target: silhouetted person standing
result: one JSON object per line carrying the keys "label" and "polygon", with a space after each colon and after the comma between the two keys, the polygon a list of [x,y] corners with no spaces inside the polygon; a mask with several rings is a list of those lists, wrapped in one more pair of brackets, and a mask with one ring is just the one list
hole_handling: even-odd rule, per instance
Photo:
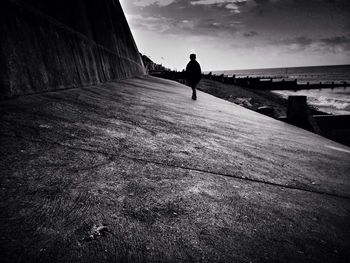
{"label": "silhouetted person standing", "polygon": [[187,65],[186,70],[186,78],[188,82],[190,87],[191,87],[193,92],[192,95],[192,99],[195,100],[197,99],[196,92],[196,86],[199,82],[201,78],[201,68],[199,64],[196,60],[196,56],[195,54],[191,54],[190,57],[190,61]]}

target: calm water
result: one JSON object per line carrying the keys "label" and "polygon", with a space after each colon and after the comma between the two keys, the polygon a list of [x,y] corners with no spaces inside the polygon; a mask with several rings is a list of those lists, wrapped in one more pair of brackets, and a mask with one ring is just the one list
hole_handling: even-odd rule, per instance
{"label": "calm water", "polygon": [[[298,83],[301,84],[308,82],[313,83],[329,83],[333,82],[335,83],[350,82],[350,65],[343,65],[341,66],[328,66],[306,67],[284,68],[259,69],[241,70],[213,71],[213,74],[237,75],[235,77],[272,77],[280,80],[283,79],[297,79]],[[290,95],[304,95],[308,96],[308,103],[316,107],[322,111],[334,114],[350,114],[350,87],[346,88],[340,88],[316,90],[285,91],[273,91],[276,93],[286,98]]]}

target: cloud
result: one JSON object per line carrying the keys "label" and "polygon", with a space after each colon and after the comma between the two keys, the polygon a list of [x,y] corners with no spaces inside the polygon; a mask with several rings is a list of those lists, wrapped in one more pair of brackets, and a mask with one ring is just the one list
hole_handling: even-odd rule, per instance
{"label": "cloud", "polygon": [[336,37],[326,38],[321,39],[322,42],[326,44],[332,45],[336,45],[349,44],[350,42],[350,38],[343,36],[334,36]]}
{"label": "cloud", "polygon": [[333,36],[335,37],[323,38],[319,41],[325,46],[333,50],[338,49],[340,49],[346,51],[350,51],[350,37],[342,36]]}
{"label": "cloud", "polygon": [[236,13],[240,13],[239,7],[235,4],[228,4],[227,3],[226,8],[231,10],[231,12]]}
{"label": "cloud", "polygon": [[286,39],[281,43],[285,42],[283,43],[290,45],[292,44],[297,45],[300,47],[304,47],[308,46],[314,42],[311,38],[303,36],[301,36],[294,38],[290,39]]}
{"label": "cloud", "polygon": [[190,2],[192,3],[190,4],[195,5],[199,5],[197,4],[204,5],[223,4],[225,5],[228,4],[238,4],[247,2],[249,0],[195,0]]}
{"label": "cloud", "polygon": [[[261,4],[272,3],[280,2],[283,0],[254,0],[257,4]],[[284,0],[285,2],[288,0]],[[298,0],[294,0],[296,1]]]}
{"label": "cloud", "polygon": [[240,13],[240,6],[242,6],[246,4],[248,0],[194,0],[196,1],[191,1],[191,5],[214,5],[219,7],[223,7],[229,10],[229,12],[236,14]]}
{"label": "cloud", "polygon": [[139,6],[143,7],[155,4],[161,6],[165,6],[170,4],[176,0],[138,0],[134,1],[134,3],[135,6]]}
{"label": "cloud", "polygon": [[301,51],[307,51],[315,53],[322,55],[331,53],[336,54],[340,54],[344,52],[349,53],[350,49],[350,37],[342,36],[336,36],[325,38],[318,39],[320,38],[313,39],[303,36],[293,38],[281,39],[280,40],[271,42],[271,44],[276,46],[283,47],[289,52],[294,53]]}
{"label": "cloud", "polygon": [[166,18],[162,17],[155,17],[149,16],[145,17],[138,14],[139,15],[129,15],[128,17],[132,26],[132,27],[144,30],[146,31],[163,32],[169,29],[169,22]]}
{"label": "cloud", "polygon": [[[226,1],[216,0],[206,1],[209,5],[203,3],[197,4],[192,4],[193,1],[197,3],[201,1],[176,0],[166,5],[157,5],[158,1],[144,0],[143,4],[150,4],[141,7],[133,6],[133,11],[138,8],[141,9],[138,13],[128,15],[129,22],[132,26],[132,28],[164,34],[182,36],[202,36],[207,37],[220,36],[226,39],[232,38],[237,31],[242,27],[242,23],[236,18],[236,14],[240,12],[234,2],[241,5],[247,0],[236,0]],[[127,2],[130,8],[132,2]],[[219,4],[225,2],[224,6]]]}
{"label": "cloud", "polygon": [[170,27],[163,31],[164,34],[176,35],[180,35],[188,37],[189,36],[213,37],[221,37],[226,39],[234,36],[238,32],[240,25],[239,23],[222,23],[217,21],[213,19],[197,19],[195,20],[183,20],[181,21],[173,20]]}
{"label": "cloud", "polygon": [[258,35],[259,34],[255,31],[249,31],[251,32],[246,32],[242,35],[247,38],[253,37]]}
{"label": "cloud", "polygon": [[269,0],[253,0],[258,4],[263,4],[268,3],[271,1]]}
{"label": "cloud", "polygon": [[265,12],[263,8],[260,6],[256,6],[252,8],[249,11],[250,14],[253,14],[253,16],[258,17],[263,17],[265,16]]}

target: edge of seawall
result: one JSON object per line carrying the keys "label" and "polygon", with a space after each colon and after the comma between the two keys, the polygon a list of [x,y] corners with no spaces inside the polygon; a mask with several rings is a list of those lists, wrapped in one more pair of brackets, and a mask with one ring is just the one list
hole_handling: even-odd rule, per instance
{"label": "edge of seawall", "polygon": [[121,7],[119,1],[86,2],[82,1],[72,2],[66,0],[47,3],[41,0],[33,2],[24,3],[17,0],[7,0],[1,1],[0,16],[1,38],[0,61],[0,100],[23,95],[96,84],[112,80],[127,78],[146,74],[137,48]]}

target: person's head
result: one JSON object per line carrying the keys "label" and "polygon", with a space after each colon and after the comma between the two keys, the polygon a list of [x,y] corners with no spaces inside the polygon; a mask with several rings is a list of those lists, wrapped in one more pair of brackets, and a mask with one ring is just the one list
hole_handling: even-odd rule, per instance
{"label": "person's head", "polygon": [[190,57],[191,60],[196,60],[196,54],[191,54]]}

